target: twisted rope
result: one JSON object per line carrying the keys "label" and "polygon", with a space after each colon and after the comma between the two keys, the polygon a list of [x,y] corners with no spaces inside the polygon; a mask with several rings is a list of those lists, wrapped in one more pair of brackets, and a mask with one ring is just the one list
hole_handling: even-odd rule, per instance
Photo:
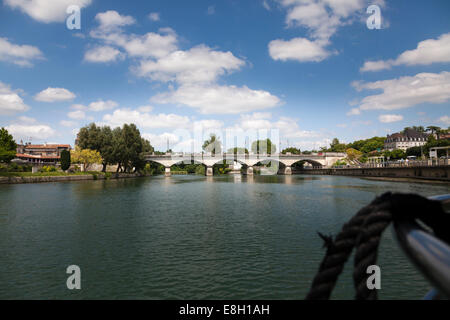
{"label": "twisted rope", "polygon": [[395,221],[419,219],[433,230],[436,236],[449,243],[450,237],[445,227],[450,225],[450,216],[444,212],[439,202],[429,200],[420,196],[409,194],[395,194],[387,193],[376,199],[369,205],[360,210],[342,229],[335,239],[330,236],[319,235],[324,241],[324,245],[327,249],[317,274],[314,279],[306,300],[328,300],[345,265],[354,248],[356,248],[353,277],[356,293],[355,300],[377,300],[377,290],[368,290],[367,283],[367,268],[372,265],[376,265],[379,244],[382,235],[391,222]]}

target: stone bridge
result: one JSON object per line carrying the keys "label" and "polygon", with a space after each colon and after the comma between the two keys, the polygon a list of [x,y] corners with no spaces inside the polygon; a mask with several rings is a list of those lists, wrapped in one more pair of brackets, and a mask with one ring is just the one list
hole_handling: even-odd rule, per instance
{"label": "stone bridge", "polygon": [[284,174],[288,175],[292,174],[292,167],[295,163],[304,161],[312,165],[313,168],[329,168],[337,161],[346,158],[346,153],[322,153],[306,155],[302,154],[298,155],[287,155],[279,154],[275,155],[251,154],[244,155],[238,154],[218,154],[214,155],[208,154],[178,154],[154,155],[147,154],[145,157],[146,162],[153,162],[164,166],[166,175],[170,176],[171,173],[170,168],[174,165],[183,163],[188,164],[203,164],[206,168],[206,175],[209,176],[213,175],[213,166],[224,161],[230,164],[239,163],[246,168],[246,173],[253,176],[253,167],[259,163],[276,163],[281,169]]}

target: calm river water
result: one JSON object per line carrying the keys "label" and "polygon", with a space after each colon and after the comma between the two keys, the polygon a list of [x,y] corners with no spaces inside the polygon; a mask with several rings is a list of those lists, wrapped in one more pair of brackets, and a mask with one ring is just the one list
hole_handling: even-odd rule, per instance
{"label": "calm river water", "polygon": [[[267,299],[303,299],[324,253],[317,231],[328,234],[336,234],[347,220],[376,196],[388,191],[418,193],[426,196],[450,193],[450,187],[446,185],[372,181],[355,178],[320,176],[258,176],[251,178],[236,176],[211,177],[193,176],[176,176],[121,180],[0,186],[0,299]],[[421,299],[430,287],[401,252],[391,232],[386,232],[381,246],[379,261],[382,272],[381,299]],[[342,299],[351,299],[353,295],[351,272],[351,260],[332,297]],[[82,290],[74,292],[66,288],[66,268],[70,265],[77,265],[81,267]]]}

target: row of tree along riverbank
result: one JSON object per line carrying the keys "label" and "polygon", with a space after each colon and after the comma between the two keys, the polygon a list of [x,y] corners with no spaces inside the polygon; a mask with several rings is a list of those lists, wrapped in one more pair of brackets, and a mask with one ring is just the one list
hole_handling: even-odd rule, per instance
{"label": "row of tree along riverbank", "polygon": [[377,168],[342,168],[338,169],[334,168],[330,169],[320,169],[301,170],[296,173],[302,174],[323,175],[351,176],[364,177],[404,178],[427,180],[445,181],[450,183],[450,166],[435,166],[433,167],[399,167]]}

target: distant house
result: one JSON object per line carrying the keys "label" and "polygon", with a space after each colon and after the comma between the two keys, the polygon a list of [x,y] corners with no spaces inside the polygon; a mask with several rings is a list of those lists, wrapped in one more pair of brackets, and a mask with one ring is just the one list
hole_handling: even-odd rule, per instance
{"label": "distant house", "polygon": [[61,152],[64,150],[71,151],[71,145],[59,144],[44,144],[40,145],[24,144],[19,144],[17,147],[17,151],[16,158],[22,160],[26,161],[30,163],[43,164],[55,164],[60,161]]}
{"label": "distant house", "polygon": [[429,134],[419,132],[412,129],[408,129],[401,133],[395,133],[391,135],[388,135],[384,145],[385,150],[391,151],[399,149],[406,151],[408,149],[414,147],[418,147],[422,146],[426,144],[428,139]]}
{"label": "distant house", "polygon": [[450,140],[450,133],[441,133],[437,138],[440,140]]}

